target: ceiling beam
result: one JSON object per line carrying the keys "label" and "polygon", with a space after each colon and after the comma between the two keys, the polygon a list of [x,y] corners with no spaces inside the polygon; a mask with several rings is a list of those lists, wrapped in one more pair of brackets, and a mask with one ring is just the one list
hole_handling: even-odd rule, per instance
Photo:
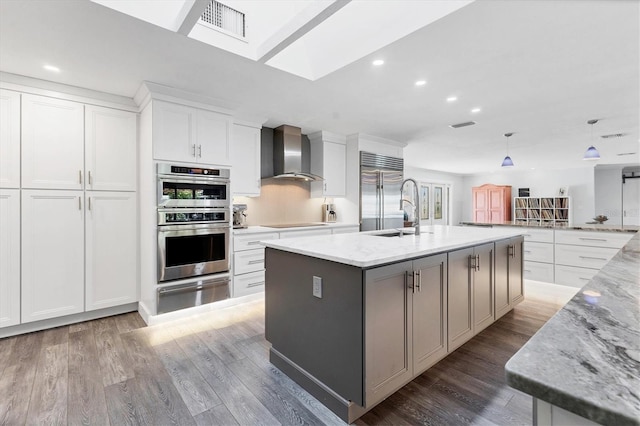
{"label": "ceiling beam", "polygon": [[257,61],[261,63],[265,63],[293,43],[316,27],[342,8],[348,4],[351,0],[335,0],[331,2],[315,2],[310,5],[272,36],[260,45],[257,49]]}
{"label": "ceiling beam", "polygon": [[187,0],[185,3],[176,20],[178,28],[175,32],[187,36],[196,24],[210,2],[210,0]]}

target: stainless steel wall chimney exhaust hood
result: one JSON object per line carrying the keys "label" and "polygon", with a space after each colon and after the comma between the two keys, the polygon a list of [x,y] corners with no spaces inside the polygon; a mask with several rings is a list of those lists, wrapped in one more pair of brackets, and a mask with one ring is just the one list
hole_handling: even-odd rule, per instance
{"label": "stainless steel wall chimney exhaust hood", "polygon": [[287,125],[283,125],[274,129],[273,138],[273,178],[282,178],[297,179],[307,181],[313,181],[324,180],[321,177],[302,170],[302,138],[301,129],[297,127]]}

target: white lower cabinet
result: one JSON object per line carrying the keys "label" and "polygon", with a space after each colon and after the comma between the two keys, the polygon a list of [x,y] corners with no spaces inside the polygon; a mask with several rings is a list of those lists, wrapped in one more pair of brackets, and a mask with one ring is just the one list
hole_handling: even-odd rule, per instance
{"label": "white lower cabinet", "polygon": [[22,281],[21,322],[24,323],[84,312],[84,208],[83,191],[22,190]]}
{"label": "white lower cabinet", "polygon": [[575,287],[581,287],[588,283],[598,272],[598,269],[585,268],[562,265],[556,265],[555,272],[555,283]]}
{"label": "white lower cabinet", "polygon": [[137,298],[137,271],[136,194],[128,192],[93,192],[46,190],[22,190],[22,307],[21,322],[25,323],[135,302]]}
{"label": "white lower cabinet", "polygon": [[0,189],[0,328],[20,324],[20,191],[16,189]]}
{"label": "white lower cabinet", "polygon": [[232,297],[238,297],[260,292],[264,291],[265,275],[264,254],[265,250],[259,241],[274,239],[278,239],[279,235],[276,231],[268,233],[241,234],[233,236],[233,290]]}
{"label": "white lower cabinet", "polygon": [[86,311],[116,306],[137,301],[137,252],[136,225],[137,219],[136,194],[129,192],[87,192],[86,205],[86,284],[85,305]]}
{"label": "white lower cabinet", "polygon": [[524,261],[524,278],[526,279],[550,283],[554,283],[554,263],[542,263],[538,262]]}

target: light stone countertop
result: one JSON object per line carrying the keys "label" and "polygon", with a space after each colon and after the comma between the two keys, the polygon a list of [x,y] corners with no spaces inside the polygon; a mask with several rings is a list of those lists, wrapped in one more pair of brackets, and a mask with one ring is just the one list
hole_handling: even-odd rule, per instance
{"label": "light stone countertop", "polygon": [[505,366],[507,383],[511,386],[534,397],[601,424],[622,425],[640,425],[640,235],[635,235],[592,280],[588,283],[511,358]]}
{"label": "light stone countertop", "polygon": [[[264,246],[294,253],[306,255],[362,268],[367,268],[453,250],[516,236],[523,234],[520,230],[504,228],[498,229],[492,228],[448,226],[422,226],[420,236],[406,235],[402,237],[380,237],[372,234],[394,232],[394,230],[374,231],[309,237],[289,238],[282,240],[270,240],[261,242]],[[406,228],[406,232],[411,232],[414,228]]]}
{"label": "light stone countertop", "polygon": [[246,228],[234,228],[232,232],[236,235],[265,233],[272,232],[284,232],[300,230],[311,230],[327,228],[330,229],[334,228],[355,227],[359,227],[359,223],[350,223],[336,222],[330,223],[320,222],[316,222],[307,226],[302,226],[283,228],[277,228],[266,226],[249,226]]}
{"label": "light stone countertop", "polygon": [[464,222],[459,223],[462,225],[486,227],[501,227],[505,226],[514,227],[532,228],[562,230],[577,230],[607,232],[640,232],[640,226],[634,225],[621,225],[588,223],[580,224],[575,224],[571,226],[557,226],[541,224],[526,224],[515,221],[508,221],[510,222],[494,223]]}

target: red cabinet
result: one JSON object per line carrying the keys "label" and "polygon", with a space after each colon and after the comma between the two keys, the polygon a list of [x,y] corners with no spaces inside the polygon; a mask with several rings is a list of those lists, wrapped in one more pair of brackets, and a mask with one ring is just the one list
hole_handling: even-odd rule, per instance
{"label": "red cabinet", "polygon": [[473,200],[473,221],[479,223],[499,223],[511,221],[511,186],[486,184],[481,186],[472,188]]}

